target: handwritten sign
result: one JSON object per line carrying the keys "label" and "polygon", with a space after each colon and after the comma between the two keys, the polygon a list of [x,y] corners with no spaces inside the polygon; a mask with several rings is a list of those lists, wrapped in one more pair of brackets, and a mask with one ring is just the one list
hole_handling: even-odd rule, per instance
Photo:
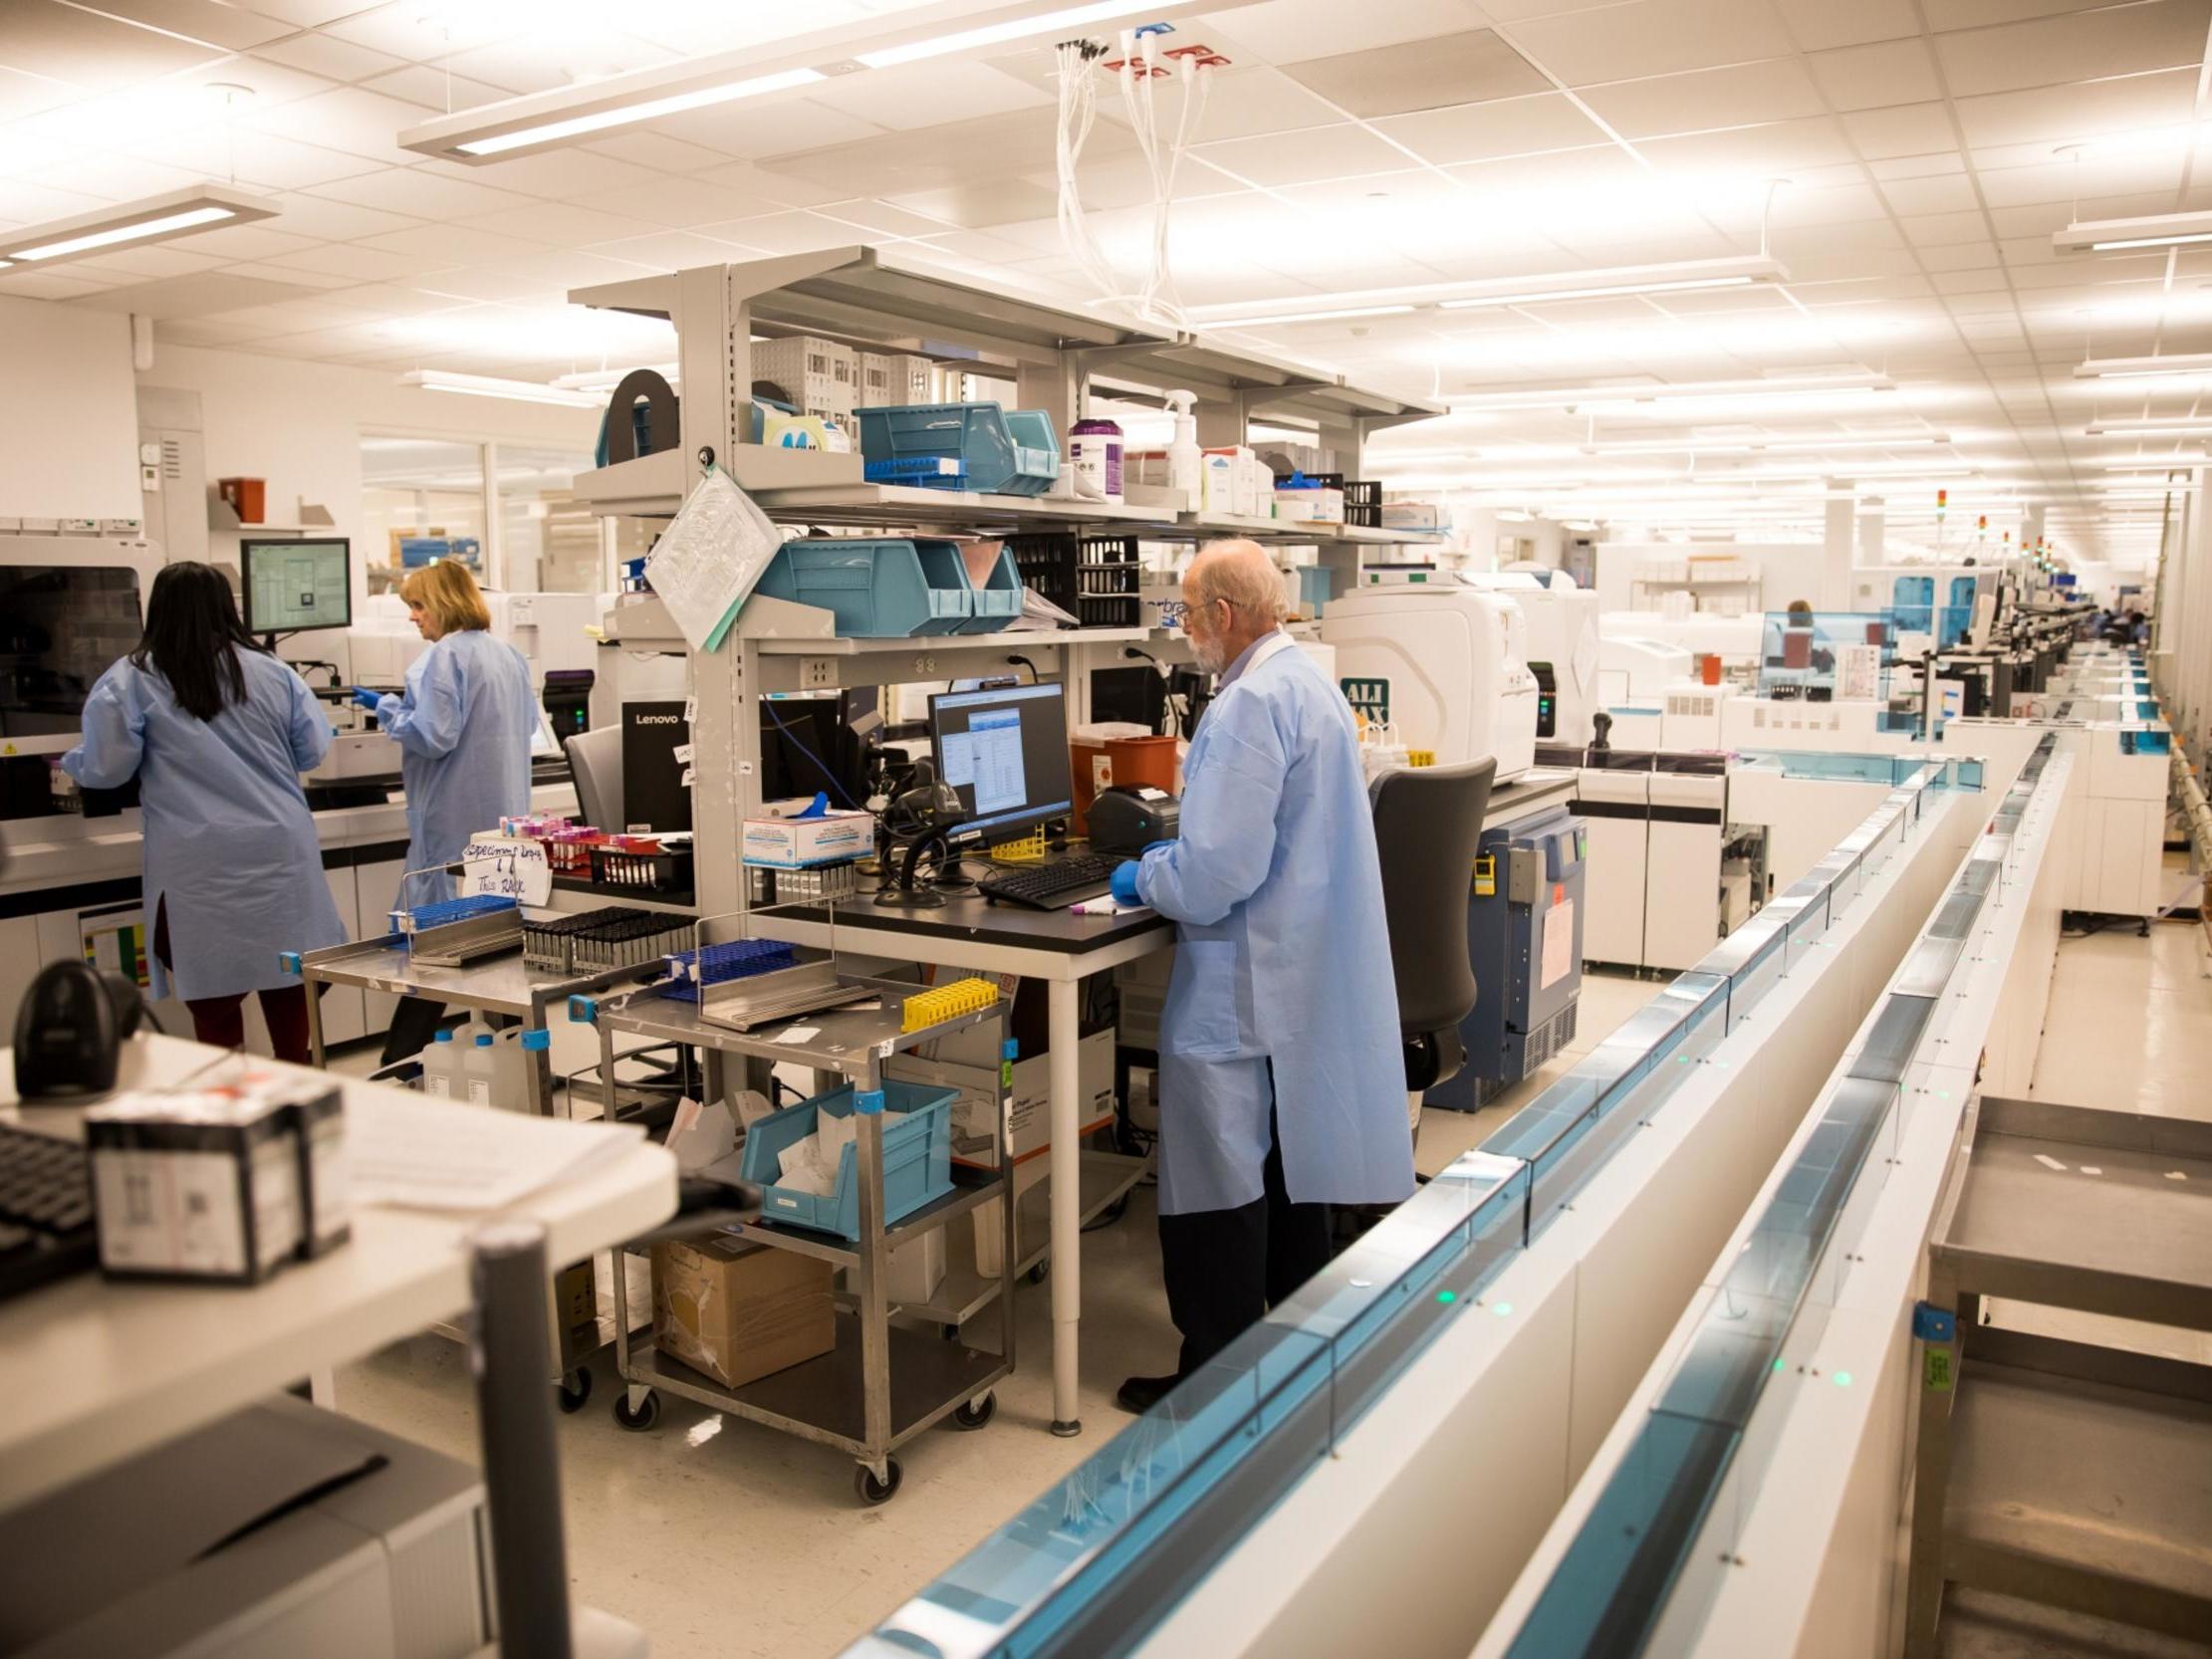
{"label": "handwritten sign", "polygon": [[552,872],[544,843],[522,837],[480,836],[471,840],[462,854],[464,895],[486,894],[513,898],[524,905],[544,905],[550,900]]}

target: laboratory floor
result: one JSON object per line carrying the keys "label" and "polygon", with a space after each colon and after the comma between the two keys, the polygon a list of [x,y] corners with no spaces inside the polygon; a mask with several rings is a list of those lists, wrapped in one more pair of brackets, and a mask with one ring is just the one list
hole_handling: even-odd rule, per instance
{"label": "laboratory floor", "polygon": [[[1172,1370],[1176,1346],[1160,1284],[1153,1191],[1139,1187],[1122,1220],[1085,1238],[1081,1438],[1063,1441],[1050,1435],[1050,1288],[1023,1286],[1017,1296],[1017,1373],[1000,1386],[997,1418],[981,1431],[934,1430],[900,1452],[905,1484],[887,1506],[863,1510],[854,1501],[851,1464],[831,1451],[667,1397],[656,1429],[639,1435],[617,1429],[609,1412],[616,1385],[610,1354],[597,1363],[592,1401],[559,1424],[570,1567],[578,1599],[632,1620],[649,1634],[655,1659],[814,1659],[839,1652],[1131,1421],[1111,1404],[1123,1376]],[[428,1335],[398,1344],[338,1373],[339,1409],[464,1460],[476,1460],[475,1396],[461,1348]],[[1574,1049],[1479,1113],[1425,1112],[1418,1164],[1430,1172],[1480,1140],[1651,997],[1662,980],[1590,974]],[[344,1069],[368,1068],[367,1052],[333,1062]]]}

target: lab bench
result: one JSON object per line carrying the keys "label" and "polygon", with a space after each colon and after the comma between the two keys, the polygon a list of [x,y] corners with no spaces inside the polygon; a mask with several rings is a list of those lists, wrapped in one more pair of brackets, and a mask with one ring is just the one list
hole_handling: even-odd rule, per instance
{"label": "lab bench", "polygon": [[[859,1111],[855,1140],[860,1233],[855,1240],[755,1216],[720,1231],[847,1269],[854,1305],[837,1313],[837,1344],[833,1351],[731,1389],[650,1346],[632,1346],[628,1273],[611,1274],[615,1296],[614,1342],[625,1393],[615,1404],[615,1418],[625,1429],[648,1430],[659,1415],[656,1394],[663,1391],[853,1455],[858,1493],[867,1503],[887,1502],[900,1484],[895,1449],[950,1415],[962,1428],[981,1428],[996,1411],[992,1386],[1014,1369],[1014,1201],[1006,1067],[1000,1071],[996,1165],[988,1171],[955,1167],[952,1191],[885,1225],[882,1111]],[[670,998],[655,984],[607,1000],[581,999],[572,1012],[600,1030],[603,1071],[612,1076],[617,1033],[701,1051],[707,1100],[728,1098],[732,1058],[763,1068],[786,1063],[847,1079],[859,1095],[882,1089],[884,1061],[974,1027],[995,1028],[1003,1052],[1010,1008],[1003,998],[984,1010],[904,1031],[900,999],[923,988],[890,980],[854,980],[880,992],[876,1004],[820,1012],[742,1032],[701,1016],[701,1004]],[[890,1251],[958,1219],[999,1198],[1004,1240],[996,1285],[961,1287],[965,1315],[997,1301],[999,1350],[970,1347],[958,1329],[943,1335],[892,1325],[887,1291]],[[953,1287],[949,1277],[929,1306],[898,1309],[944,1326],[961,1322],[936,1305]]]}

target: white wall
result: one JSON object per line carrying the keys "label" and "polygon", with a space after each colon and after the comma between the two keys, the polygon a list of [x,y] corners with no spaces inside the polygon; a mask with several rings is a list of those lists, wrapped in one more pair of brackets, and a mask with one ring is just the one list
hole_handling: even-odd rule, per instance
{"label": "white wall", "polygon": [[136,430],[128,317],[34,300],[0,297],[0,518],[138,518],[141,510],[135,454]]}
{"label": "white wall", "polygon": [[[249,475],[267,480],[267,515],[273,523],[295,523],[301,500],[330,509],[337,534],[355,539],[355,600],[358,609],[365,592],[364,560],[383,558],[384,549],[361,544],[363,492],[361,440],[365,430],[477,440],[506,440],[555,445],[590,453],[597,441],[599,415],[594,411],[428,391],[400,384],[394,371],[363,369],[243,353],[157,345],[152,368],[138,374],[140,385],[191,389],[200,393],[208,479]],[[210,557],[234,556],[233,538],[216,535]]]}
{"label": "white wall", "polygon": [[1757,562],[1761,568],[1760,610],[1783,610],[1792,599],[1804,598],[1820,605],[1824,550],[1820,542],[1770,544],[1702,542],[1679,543],[1603,542],[1597,544],[1597,584],[1601,611],[1634,609],[1633,593],[1634,568],[1644,559],[1658,558],[1679,560],[1694,554],[1726,555]]}

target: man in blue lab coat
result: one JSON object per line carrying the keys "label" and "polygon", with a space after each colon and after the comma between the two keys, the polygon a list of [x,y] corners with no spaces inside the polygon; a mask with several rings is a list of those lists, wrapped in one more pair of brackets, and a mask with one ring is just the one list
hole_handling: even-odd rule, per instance
{"label": "man in blue lab coat", "polygon": [[1186,761],[1179,835],[1115,872],[1115,896],[1150,905],[1177,922],[1177,955],[1161,1024],[1159,1199],[1163,1271],[1171,1315],[1184,1340],[1175,1376],[1128,1378],[1116,1402],[1141,1412],[1329,1263],[1329,1205],[1401,1201],[1414,1187],[1398,1016],[1372,820],[1352,719],[1345,699],[1279,626],[1285,611],[1282,579],[1262,548],[1245,540],[1209,544],[1184,576],[1185,624],[1198,665],[1220,679]]}

